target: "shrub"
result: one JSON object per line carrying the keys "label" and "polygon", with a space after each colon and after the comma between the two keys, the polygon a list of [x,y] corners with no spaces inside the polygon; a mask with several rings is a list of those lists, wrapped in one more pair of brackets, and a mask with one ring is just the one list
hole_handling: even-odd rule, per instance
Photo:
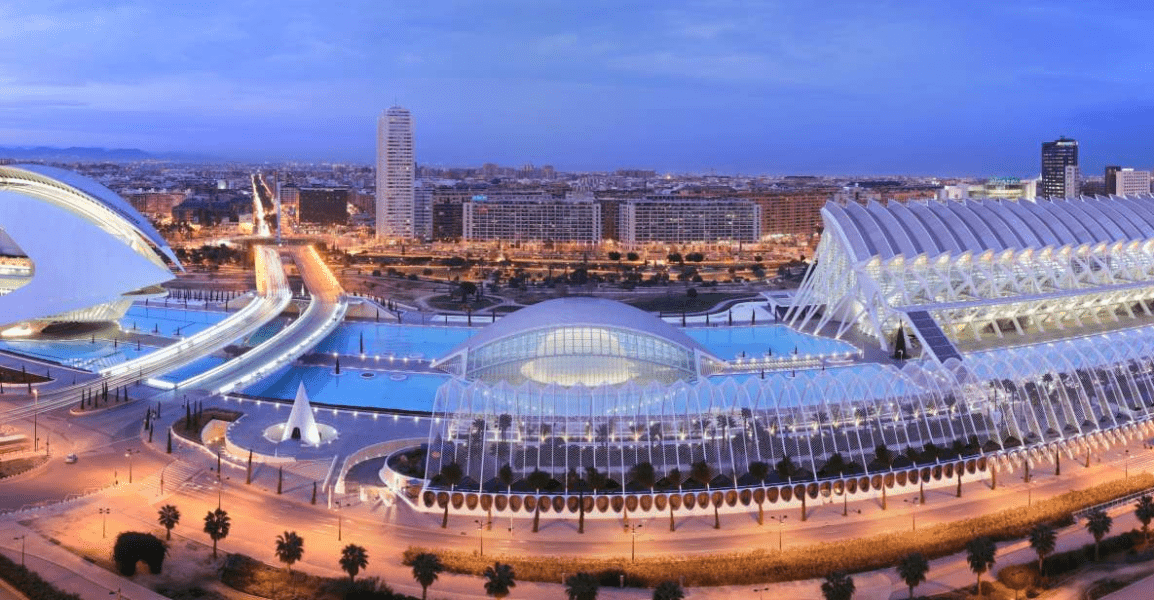
{"label": "shrub", "polygon": [[[626,573],[629,586],[652,587],[665,580],[685,578],[685,586],[741,585],[820,578],[833,571],[858,572],[891,567],[911,552],[919,552],[931,559],[958,553],[975,536],[985,536],[997,541],[1023,538],[1038,522],[1057,523],[1070,522],[1072,512],[1154,486],[1154,475],[1145,473],[1126,480],[1117,480],[1084,490],[1074,490],[1033,504],[1029,509],[1021,507],[919,529],[917,536],[897,532],[856,539],[822,543],[789,549],[783,553],[758,551],[700,556],[690,560],[667,557],[638,559],[634,564],[627,557],[598,559],[560,556],[532,557],[487,555],[483,559],[470,552],[411,547],[404,552],[405,562],[417,553],[433,551],[440,557],[447,572],[479,575],[495,560],[511,564],[522,581],[558,581],[562,573]],[[1113,537],[1102,541],[1102,552],[1108,553],[1132,547],[1135,541],[1128,539],[1126,548],[1117,548]],[[1047,573],[1067,559],[1055,553],[1046,558]]]}
{"label": "shrub", "polygon": [[117,537],[113,551],[113,558],[121,575],[128,577],[135,575],[137,563],[142,560],[147,563],[152,574],[160,574],[168,549],[164,541],[149,533],[133,532],[122,532]]}

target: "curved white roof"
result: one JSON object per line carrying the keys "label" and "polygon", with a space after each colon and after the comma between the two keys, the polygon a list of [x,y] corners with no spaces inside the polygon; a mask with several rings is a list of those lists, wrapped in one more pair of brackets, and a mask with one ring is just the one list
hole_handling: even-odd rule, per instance
{"label": "curved white roof", "polygon": [[[0,225],[11,244],[19,247],[32,263],[32,275],[27,283],[0,297],[0,324],[42,320],[105,320],[118,309],[121,315],[132,300],[131,293],[171,280],[174,276],[159,252],[164,252],[179,266],[168,247],[146,220],[129,205],[106,188],[77,174],[48,167],[31,168],[0,166]],[[120,307],[100,311],[96,307]]]}
{"label": "curved white roof", "polygon": [[74,172],[52,166],[33,164],[20,164],[5,167],[11,169],[18,169],[38,174],[55,181],[66,185],[80,192],[119,215],[123,220],[129,223],[144,237],[157,247],[174,264],[180,267],[180,263],[166,241],[152,225],[149,220],[142,215],[126,201],[114,192],[97,181]]}
{"label": "curved white roof", "polygon": [[608,299],[591,297],[566,297],[546,301],[517,310],[462,342],[445,355],[446,359],[464,350],[476,349],[495,341],[529,331],[564,326],[593,326],[610,327],[638,332],[659,338],[717,360],[709,350],[674,326],[649,313],[624,303]]}
{"label": "curved white roof", "polygon": [[930,256],[968,252],[979,254],[988,250],[994,251],[1145,240],[1154,239],[1154,196],[1148,194],[1128,197],[1020,200],[972,199],[961,201],[914,201],[884,205],[873,201],[865,205],[853,203],[843,206],[830,202],[821,210],[827,223],[834,223],[843,238],[844,245],[857,262],[876,257],[886,260],[900,255],[910,258],[923,254]]}

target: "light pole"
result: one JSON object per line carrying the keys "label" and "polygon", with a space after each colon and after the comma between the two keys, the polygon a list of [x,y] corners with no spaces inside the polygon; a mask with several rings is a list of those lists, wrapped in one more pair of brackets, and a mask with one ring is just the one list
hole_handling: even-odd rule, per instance
{"label": "light pole", "polygon": [[132,472],[133,472],[132,465],[132,455],[140,452],[138,450],[134,450],[130,449],[125,451],[125,455],[128,459],[129,471],[128,483],[131,484],[133,479]]}
{"label": "light pole", "polygon": [[767,587],[763,587],[761,588],[757,588],[753,589],[753,591],[758,593],[759,595],[759,600],[764,600],[764,596],[763,595],[765,591],[771,591],[771,588]]}
{"label": "light pole", "polygon": [[338,517],[338,541],[342,541],[343,519],[343,515],[341,511],[341,501],[335,501],[336,510]]}
{"label": "light pole", "polygon": [[478,527],[480,546],[480,550],[479,555],[483,557],[483,536],[486,525],[492,524],[490,523],[479,519],[475,519],[475,523],[476,523]]}
{"label": "light pole", "polygon": [[768,517],[778,522],[779,526],[779,552],[783,552],[783,526],[784,520],[788,519],[788,515],[784,515],[772,516]]}
{"label": "light pole", "polygon": [[1128,467],[1130,452],[1128,448],[1124,450],[1125,454],[1125,461],[1124,478],[1128,480]]}
{"label": "light pole", "polygon": [[34,421],[34,452],[38,452],[38,389],[33,389],[34,403],[34,415],[33,413]]}
{"label": "light pole", "polygon": [[636,544],[637,529],[642,527],[643,523],[635,521],[629,525],[631,537],[631,562],[635,562]]}
{"label": "light pole", "polygon": [[17,540],[21,540],[21,566],[24,567],[25,565],[25,546],[26,534],[14,537],[13,536],[13,541]]}
{"label": "light pole", "polygon": [[98,511],[102,518],[102,538],[106,538],[106,523],[107,515],[110,514],[111,510],[110,508],[99,508]]}
{"label": "light pole", "polygon": [[919,499],[916,495],[915,497],[909,499],[905,499],[902,501],[911,505],[912,532],[916,532],[916,514],[917,508],[920,503]]}

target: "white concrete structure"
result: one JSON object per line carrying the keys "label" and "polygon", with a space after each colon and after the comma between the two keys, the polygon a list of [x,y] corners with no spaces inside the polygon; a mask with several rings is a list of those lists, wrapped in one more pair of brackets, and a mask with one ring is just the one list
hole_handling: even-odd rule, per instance
{"label": "white concrete structure", "polygon": [[5,251],[12,254],[18,248],[23,257],[9,257],[7,271],[0,278],[0,324],[65,321],[106,321],[120,318],[135,299],[161,293],[160,284],[173,278],[171,268],[181,268],[179,261],[160,234],[130,204],[99,183],[70,171],[39,165],[0,165],[0,228],[3,232]]}
{"label": "white concrete structure", "polygon": [[377,144],[376,185],[376,237],[390,239],[410,239],[416,237],[415,224],[415,168],[413,142],[413,124],[410,112],[404,108],[395,106],[388,109],[378,120]]}
{"label": "white concrete structure", "polygon": [[524,195],[509,194],[492,196],[476,195],[462,206],[463,236],[465,240],[492,240],[519,241],[544,240],[559,242],[579,242],[595,244],[601,240],[602,218],[599,204],[591,197],[558,198],[548,194]]}
{"label": "white concrete structure", "polygon": [[305,444],[316,446],[320,444],[321,440],[320,434],[303,382],[299,386],[289,417],[285,423],[281,441],[298,440]]}

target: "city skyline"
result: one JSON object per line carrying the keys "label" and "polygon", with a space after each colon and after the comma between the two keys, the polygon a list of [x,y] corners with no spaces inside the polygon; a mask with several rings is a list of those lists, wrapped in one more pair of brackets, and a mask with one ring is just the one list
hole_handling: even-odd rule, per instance
{"label": "city skyline", "polygon": [[[630,166],[677,172],[857,174],[1038,175],[1037,144],[1064,135],[1081,141],[1083,174],[1097,174],[1109,163],[1146,168],[1153,160],[1132,133],[1154,122],[1147,98],[1154,83],[1142,75],[1140,34],[1152,16],[1148,8],[1118,5],[1110,22],[1091,18],[1103,9],[1042,2],[1011,6],[886,5],[867,9],[837,2],[818,11],[714,2],[658,8],[432,4],[415,8],[370,4],[329,7],[262,5],[175,10],[155,2],[126,2],[110,8],[68,4],[4,8],[0,44],[9,60],[0,63],[0,109],[7,118],[0,130],[3,145],[105,146],[210,154],[237,160],[372,162],[374,117],[394,103],[408,107],[423,125],[414,150],[420,164],[551,164],[562,170],[608,170]],[[1071,32],[1054,41],[1051,32]]]}

